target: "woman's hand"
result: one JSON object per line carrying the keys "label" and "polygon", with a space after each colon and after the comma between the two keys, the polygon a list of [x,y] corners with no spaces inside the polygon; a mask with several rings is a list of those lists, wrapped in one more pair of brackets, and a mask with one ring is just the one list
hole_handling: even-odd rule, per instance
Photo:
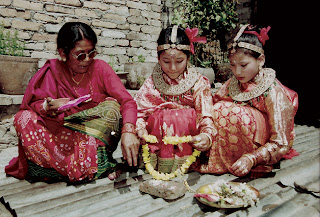
{"label": "woman's hand", "polygon": [[199,135],[194,136],[191,142],[194,144],[192,144],[194,148],[200,151],[206,151],[211,147],[210,144],[210,140],[207,135],[203,134],[199,134]]}
{"label": "woman's hand", "polygon": [[248,157],[244,156],[242,156],[232,165],[230,169],[232,173],[233,174],[240,177],[243,176],[247,175],[249,173],[253,166],[252,162]]}
{"label": "woman's hand", "polygon": [[122,153],[124,158],[128,163],[129,166],[136,166],[138,165],[138,161],[139,149],[140,143],[136,135],[132,133],[122,133],[121,140],[121,145]]}
{"label": "woman's hand", "polygon": [[49,96],[46,100],[46,106],[45,110],[50,114],[53,116],[60,114],[66,110],[63,110],[59,111],[58,109],[62,106],[69,102],[70,100],[70,98],[62,98],[54,99],[50,97]]}

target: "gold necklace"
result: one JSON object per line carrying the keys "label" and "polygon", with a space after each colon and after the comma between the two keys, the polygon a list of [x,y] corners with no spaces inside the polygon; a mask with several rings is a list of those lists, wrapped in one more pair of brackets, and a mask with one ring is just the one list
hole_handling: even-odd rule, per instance
{"label": "gold necklace", "polygon": [[162,93],[166,95],[174,96],[183,94],[193,87],[194,85],[198,80],[198,73],[194,67],[190,64],[188,63],[187,67],[187,71],[186,78],[182,79],[177,85],[172,85],[168,84],[164,81],[163,74],[160,64],[156,64],[154,68],[153,74],[152,74],[155,87],[157,89]]}
{"label": "gold necklace", "polygon": [[84,77],[86,73],[83,73],[83,75],[79,82],[78,82],[72,77],[71,77],[74,82],[78,85],[80,84]]}
{"label": "gold necklace", "polygon": [[242,92],[238,81],[235,76],[232,77],[229,84],[229,94],[233,100],[243,102],[248,101],[261,95],[270,88],[270,86],[274,83],[276,76],[276,74],[274,70],[270,68],[265,68],[261,70],[260,69],[261,76],[262,77],[257,80],[257,86],[250,91],[248,92]]}

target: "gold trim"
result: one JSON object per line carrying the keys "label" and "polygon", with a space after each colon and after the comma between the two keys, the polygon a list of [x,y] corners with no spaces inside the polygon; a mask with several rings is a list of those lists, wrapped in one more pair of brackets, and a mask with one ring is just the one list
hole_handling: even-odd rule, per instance
{"label": "gold trim", "polygon": [[173,49],[184,50],[190,51],[190,45],[184,45],[178,44],[180,45],[172,44],[162,44],[164,45],[160,45],[157,47],[157,51],[167,50],[171,48]]}
{"label": "gold trim", "polygon": [[259,78],[256,80],[257,86],[252,90],[248,92],[243,92],[241,91],[239,82],[234,75],[233,78],[232,76],[228,89],[229,87],[229,94],[233,100],[238,101],[245,102],[243,101],[248,101],[259,96],[265,92],[273,83],[275,81],[276,75],[275,71],[273,69],[269,68],[265,68],[261,70],[260,70],[259,74],[255,77]]}
{"label": "gold trim", "polygon": [[245,30],[249,25],[249,24],[242,26],[240,30],[238,32],[236,36],[233,40],[233,43],[228,46],[228,49],[231,49],[232,46],[231,54],[233,54],[235,51],[236,46],[252,50],[253,51],[257,52],[261,54],[264,54],[264,50],[261,48],[255,45],[249,43],[243,42],[237,42],[237,41],[244,32]]}
{"label": "gold trim", "polygon": [[250,24],[245,24],[247,25],[242,26],[238,32],[236,36],[233,40],[235,42],[239,39],[245,30]]}
{"label": "gold trim", "polygon": [[240,47],[252,50],[261,54],[264,54],[264,50],[261,48],[255,45],[248,43],[244,42],[240,42],[236,45],[239,47]]}
{"label": "gold trim", "polygon": [[198,79],[198,73],[194,67],[190,64],[188,62],[187,68],[187,72],[183,72],[185,73],[185,78],[178,82],[180,83],[176,85],[171,85],[166,83],[163,77],[163,73],[164,73],[161,68],[160,64],[156,64],[152,75],[155,87],[162,93],[166,95],[174,96],[176,95],[180,95],[186,92],[194,86]]}

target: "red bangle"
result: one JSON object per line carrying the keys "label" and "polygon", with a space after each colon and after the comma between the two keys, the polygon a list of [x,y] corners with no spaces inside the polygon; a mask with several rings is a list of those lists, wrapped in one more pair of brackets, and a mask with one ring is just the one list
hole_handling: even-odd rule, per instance
{"label": "red bangle", "polygon": [[124,133],[131,133],[136,134],[135,126],[132,124],[125,124],[122,129],[121,133],[123,134]]}

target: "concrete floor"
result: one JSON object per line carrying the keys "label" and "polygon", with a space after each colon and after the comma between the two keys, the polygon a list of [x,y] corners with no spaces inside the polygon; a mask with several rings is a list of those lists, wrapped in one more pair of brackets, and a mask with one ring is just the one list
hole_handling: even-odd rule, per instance
{"label": "concrete floor", "polygon": [[[121,216],[228,216],[273,216],[278,217],[299,216],[318,217],[320,213],[320,206],[319,193],[311,191],[319,191],[320,181],[320,129],[306,126],[296,126],[295,130],[297,135],[293,146],[301,155],[289,160],[281,160],[279,168],[273,170],[273,176],[251,180],[247,178],[238,178],[229,174],[220,175],[200,174],[196,172],[189,173],[185,176],[191,188],[195,189],[204,184],[211,183],[219,179],[229,181],[246,182],[260,191],[260,201],[256,206],[243,209],[220,209],[209,207],[200,203],[194,198],[192,193],[187,192],[184,196],[176,200],[171,201],[158,198],[139,192],[140,183],[151,178],[150,174],[145,174],[143,170],[123,173],[115,182],[111,181],[106,178],[97,180],[91,183],[80,185],[68,185],[63,182],[49,184],[42,182],[31,183],[24,180],[18,180],[12,177],[5,177],[4,168],[12,157],[17,155],[17,147],[5,149],[0,154],[0,197],[2,201],[8,204],[12,214],[19,216],[47,216]],[[4,207],[0,206],[1,216],[11,216]],[[121,157],[120,148],[114,154],[116,158]]]}

